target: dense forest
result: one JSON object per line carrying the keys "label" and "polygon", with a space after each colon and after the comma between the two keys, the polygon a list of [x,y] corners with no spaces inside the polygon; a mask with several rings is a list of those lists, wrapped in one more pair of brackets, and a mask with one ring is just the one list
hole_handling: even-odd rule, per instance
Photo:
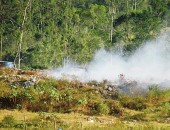
{"label": "dense forest", "polygon": [[119,46],[123,48],[123,52],[129,54],[134,50],[144,41],[148,39],[153,38],[159,33],[160,29],[170,26],[169,16],[170,12],[170,0],[0,0],[0,52],[1,60],[14,61],[17,65],[17,67],[27,69],[29,68],[40,69],[59,66],[63,64],[64,59],[71,59],[79,63],[85,63],[91,60],[95,51],[103,47],[109,51]]}

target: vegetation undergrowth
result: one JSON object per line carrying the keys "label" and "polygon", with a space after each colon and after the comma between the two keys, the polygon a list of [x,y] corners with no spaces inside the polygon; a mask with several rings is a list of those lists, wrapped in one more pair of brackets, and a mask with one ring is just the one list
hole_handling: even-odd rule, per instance
{"label": "vegetation undergrowth", "polygon": [[[160,129],[165,127],[169,128],[170,118],[170,89],[162,89],[156,85],[151,85],[146,92],[142,95],[128,95],[130,94],[115,92],[117,93],[112,93],[112,96],[108,96],[109,91],[105,90],[104,82],[95,84],[97,82],[86,83],[86,84],[76,80],[70,81],[63,79],[56,80],[52,78],[46,77],[41,78],[38,82],[33,85],[25,86],[21,83],[26,82],[22,77],[18,83],[13,79],[13,81],[8,79],[12,79],[10,75],[12,75],[11,71],[3,70],[6,76],[5,79],[1,73],[0,86],[0,108],[3,112],[7,109],[12,111],[8,114],[2,112],[0,115],[0,128],[22,128],[26,127],[31,128],[39,128],[44,127],[49,128],[56,127],[60,127],[68,129],[73,129],[69,127],[73,127],[88,129],[92,129],[95,127],[99,129],[103,129],[107,127],[111,129],[113,123],[119,122],[124,123],[116,128],[131,129],[137,129],[143,128],[152,129],[152,128],[156,129],[152,123],[160,124]],[[88,123],[88,117],[93,117],[93,121],[97,123],[90,126],[86,125]],[[18,115],[21,119],[17,119],[17,114],[11,114],[17,111],[26,114]],[[28,116],[28,112],[32,113],[36,113],[32,118]],[[70,116],[70,122],[68,123],[64,120],[69,118],[66,116]],[[77,113],[78,116],[74,117]],[[145,126],[146,123],[150,124]],[[135,124],[133,127],[130,125]],[[104,126],[100,125],[104,123]]]}

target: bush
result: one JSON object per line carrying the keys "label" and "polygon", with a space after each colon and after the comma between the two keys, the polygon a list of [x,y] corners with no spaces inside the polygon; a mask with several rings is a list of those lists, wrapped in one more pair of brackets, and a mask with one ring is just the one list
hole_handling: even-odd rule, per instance
{"label": "bush", "polygon": [[120,101],[123,107],[126,107],[130,109],[141,110],[146,108],[145,98],[144,100],[144,98],[140,96],[136,97],[135,97],[124,96],[120,98]]}
{"label": "bush", "polygon": [[6,128],[10,127],[14,127],[17,123],[17,122],[14,118],[14,117],[10,115],[6,115],[8,116],[5,116],[1,123],[1,127],[8,127]]}
{"label": "bush", "polygon": [[120,102],[114,100],[110,100],[106,102],[108,102],[109,110],[110,108],[110,113],[108,114],[114,115],[118,115],[119,116],[123,115],[123,112],[124,110],[120,103]]}
{"label": "bush", "polygon": [[108,105],[106,103],[100,102],[102,103],[97,103],[96,108],[97,115],[98,114],[108,114],[110,111]]}
{"label": "bush", "polygon": [[147,99],[147,102],[154,105],[158,105],[162,103],[161,102],[169,101],[169,97],[170,91],[169,89],[162,89],[157,85],[153,85],[149,87],[149,91],[147,93],[147,97],[146,95]]}
{"label": "bush", "polygon": [[0,81],[0,97],[4,97],[7,96],[10,91],[10,88],[7,83],[6,83],[2,81]]}
{"label": "bush", "polygon": [[149,87],[149,91],[147,93],[147,101],[152,104],[157,104],[162,100],[164,99],[164,95],[163,90],[160,89],[159,86],[155,85],[153,85]]}
{"label": "bush", "polygon": [[165,116],[169,117],[170,115],[170,102],[166,102],[162,104],[161,109],[161,116]]}

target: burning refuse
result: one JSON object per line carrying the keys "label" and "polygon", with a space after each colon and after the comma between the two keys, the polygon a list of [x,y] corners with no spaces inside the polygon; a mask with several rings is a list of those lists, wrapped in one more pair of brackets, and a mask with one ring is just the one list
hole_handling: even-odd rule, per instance
{"label": "burning refuse", "polygon": [[167,34],[157,39],[147,42],[140,47],[134,54],[128,57],[123,57],[120,53],[112,52],[107,52],[103,49],[100,50],[96,52],[93,59],[89,64],[84,67],[84,65],[79,65],[75,63],[71,62],[67,62],[64,67],[58,68],[51,71],[49,71],[49,75],[54,77],[58,79],[62,78],[66,78],[70,80],[75,80],[75,79],[85,83],[94,80],[98,82],[103,82],[101,81],[106,80],[110,82],[114,85],[131,84],[135,84],[140,87],[144,88],[152,84],[157,84],[164,87],[170,87],[170,42],[168,38],[168,32]]}

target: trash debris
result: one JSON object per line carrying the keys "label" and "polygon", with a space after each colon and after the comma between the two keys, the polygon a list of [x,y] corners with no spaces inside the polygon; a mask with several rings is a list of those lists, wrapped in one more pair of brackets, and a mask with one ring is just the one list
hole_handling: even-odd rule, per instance
{"label": "trash debris", "polygon": [[94,118],[93,117],[89,117],[88,116],[87,121],[93,123],[94,122]]}
{"label": "trash debris", "polygon": [[0,61],[0,68],[6,67],[9,68],[14,68],[15,67],[13,62],[5,61]]}

